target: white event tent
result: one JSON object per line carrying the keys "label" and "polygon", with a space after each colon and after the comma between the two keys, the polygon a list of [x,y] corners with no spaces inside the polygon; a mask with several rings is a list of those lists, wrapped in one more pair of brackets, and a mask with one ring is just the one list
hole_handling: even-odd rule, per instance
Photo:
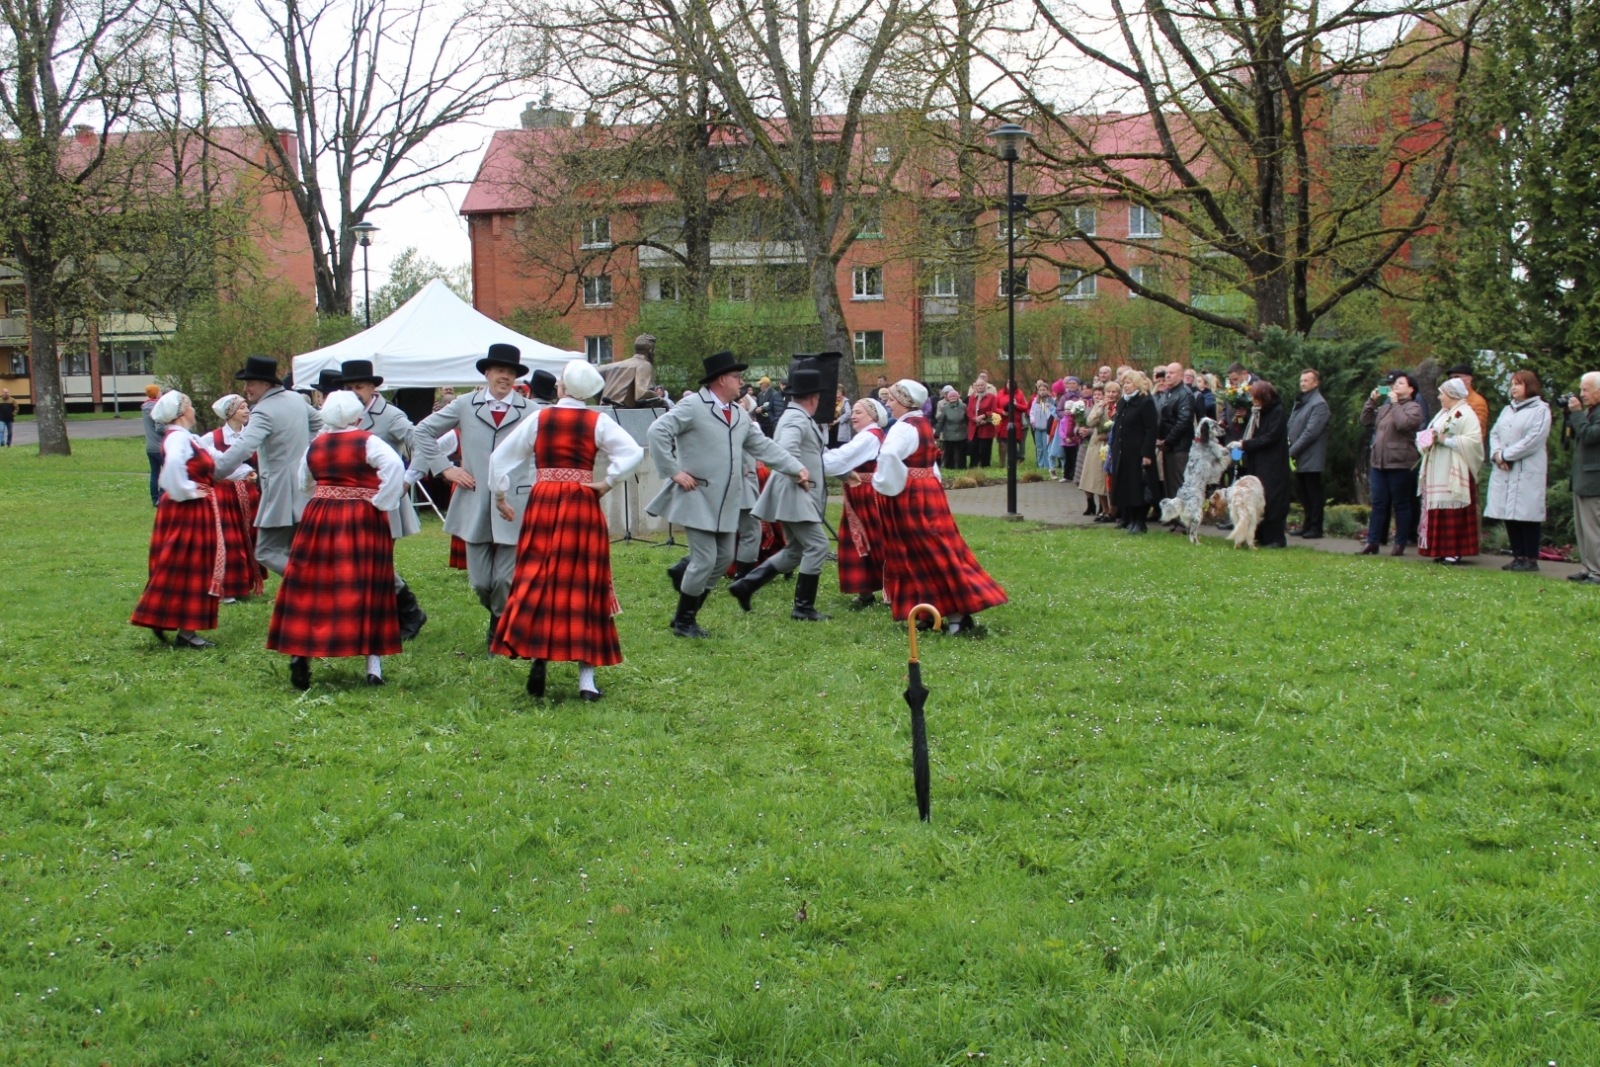
{"label": "white event tent", "polygon": [[314,383],[325,368],[336,371],[345,360],[369,359],[383,379],[384,390],[469,385],[483,381],[476,365],[493,343],[506,343],[517,347],[528,370],[546,369],[559,377],[567,361],[585,358],[582,353],[564,351],[522,335],[486,317],[456,295],[442,280],[435,279],[378,324],[333,345],[293,358],[293,375],[295,383]]}

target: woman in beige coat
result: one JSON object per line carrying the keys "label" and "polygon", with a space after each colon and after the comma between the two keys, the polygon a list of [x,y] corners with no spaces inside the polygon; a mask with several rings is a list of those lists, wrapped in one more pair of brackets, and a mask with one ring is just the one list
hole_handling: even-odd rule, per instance
{"label": "woman in beige coat", "polygon": [[1086,456],[1079,484],[1081,490],[1095,498],[1097,506],[1096,523],[1115,521],[1114,511],[1110,506],[1107,496],[1107,476],[1104,468],[1105,458],[1101,455],[1121,394],[1120,382],[1106,382],[1104,399],[1096,403],[1086,416],[1085,423],[1093,432],[1084,448]]}

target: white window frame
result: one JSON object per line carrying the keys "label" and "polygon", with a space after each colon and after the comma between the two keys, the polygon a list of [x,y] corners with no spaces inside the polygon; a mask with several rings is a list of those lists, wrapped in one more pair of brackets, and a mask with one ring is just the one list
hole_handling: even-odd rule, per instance
{"label": "white window frame", "polygon": [[853,301],[881,301],[885,299],[882,273],[882,266],[862,266],[853,269]]}
{"label": "white window frame", "polygon": [[[1151,289],[1159,290],[1160,275],[1158,267],[1150,265],[1135,265],[1128,268],[1129,275],[1136,283]],[[1129,299],[1140,299],[1141,295],[1129,287]],[[1155,272],[1154,285],[1147,272]]]}
{"label": "white window frame", "polygon": [[751,302],[753,298],[751,280],[749,274],[739,273],[726,275],[727,301],[732,302],[744,303]]}
{"label": "white window frame", "polygon": [[600,249],[612,247],[610,216],[597,216],[583,220],[582,224],[581,241],[580,247],[586,249]]}
{"label": "white window frame", "polygon": [[946,271],[936,271],[933,275],[930,288],[930,295],[936,298],[945,299],[954,299],[958,297],[959,278],[957,272],[953,270]]}
{"label": "white window frame", "polygon": [[[1088,237],[1097,235],[1098,209],[1091,206],[1079,206],[1074,209],[1074,228],[1081,229]],[[1083,225],[1086,217],[1089,225]]]}
{"label": "white window frame", "polygon": [[[1129,206],[1129,216],[1128,235],[1130,239],[1156,239],[1162,237],[1160,215],[1152,208],[1136,204]],[[1149,229],[1153,225],[1155,229]]]}
{"label": "white window frame", "polygon": [[[874,331],[858,330],[853,333],[853,342],[855,361],[858,365],[863,364],[876,365],[886,363],[886,357],[885,346],[883,342],[883,331]],[[875,358],[868,354],[868,338],[873,335],[877,335],[878,353]]]}
{"label": "white window frame", "polygon": [[891,148],[887,146],[879,146],[874,148],[872,157],[874,163],[881,164],[891,163],[893,157],[893,153]]}
{"label": "white window frame", "polygon": [[1062,271],[1061,290],[1061,300],[1081,300],[1092,299],[1097,296],[1097,275],[1091,272],[1070,270]]}
{"label": "white window frame", "polygon": [[613,286],[610,274],[593,275],[582,278],[583,305],[592,308],[613,306]]}
{"label": "white window frame", "polygon": [[[1030,298],[1031,275],[1029,266],[1025,264],[1016,268],[1016,277],[1022,281],[1021,291],[1016,293],[1016,300],[1022,301]],[[999,268],[997,280],[997,296],[1001,299],[1007,298],[1007,276],[1008,272],[1006,268]]]}
{"label": "white window frame", "polygon": [[[1030,212],[1020,211],[1015,214],[1015,219],[1020,225],[1017,230],[1017,239],[1019,243],[1027,240],[1033,232],[1033,217]],[[1008,213],[1002,209],[998,214],[996,228],[996,242],[1004,245],[1007,241],[1007,229]]]}
{"label": "white window frame", "polygon": [[[597,335],[584,337],[586,358],[591,364],[602,365],[615,361],[614,340],[608,335]],[[604,360],[599,357],[606,356]]]}

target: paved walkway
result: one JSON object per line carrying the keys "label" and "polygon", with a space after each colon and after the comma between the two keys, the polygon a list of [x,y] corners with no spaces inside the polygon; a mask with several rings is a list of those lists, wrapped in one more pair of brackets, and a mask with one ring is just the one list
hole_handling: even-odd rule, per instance
{"label": "paved walkway", "polygon": [[[1018,484],[1018,509],[1024,520],[1062,526],[1093,526],[1092,517],[1083,515],[1086,505],[1085,495],[1072,484],[1056,482],[1036,482]],[[948,497],[952,513],[1000,518],[1005,513],[1006,489],[1004,485],[949,491]],[[1307,548],[1350,555],[1357,554],[1364,545],[1360,539],[1327,537],[1309,542],[1291,535],[1288,539],[1291,548]],[[1576,564],[1540,561],[1541,571],[1548,575],[1564,577],[1579,570]],[[1470,560],[1471,566],[1496,570],[1511,560],[1500,555],[1485,554]],[[1178,537],[1153,522],[1148,537]],[[1403,559],[1433,565],[1431,561],[1417,555],[1413,547]],[[1227,536],[1210,525],[1202,528],[1202,536]],[[1101,525],[1108,536],[1125,536],[1113,526]],[[1382,559],[1390,560],[1386,548]]]}
{"label": "paved walkway", "polygon": [[[67,426],[69,440],[116,438],[143,436],[142,418],[136,410],[132,415],[121,418],[69,420]],[[17,446],[36,446],[38,442],[37,422],[30,420],[15,422],[13,428],[13,443]]]}

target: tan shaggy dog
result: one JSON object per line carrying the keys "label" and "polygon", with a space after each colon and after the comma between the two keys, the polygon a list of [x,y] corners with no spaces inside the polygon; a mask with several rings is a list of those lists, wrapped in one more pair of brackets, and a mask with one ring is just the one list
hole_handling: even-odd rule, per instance
{"label": "tan shaggy dog", "polygon": [[1247,475],[1238,479],[1232,486],[1217,489],[1208,500],[1208,513],[1219,516],[1225,507],[1230,521],[1235,525],[1230,538],[1235,548],[1255,548],[1255,532],[1264,514],[1265,501],[1263,484],[1257,477]]}

